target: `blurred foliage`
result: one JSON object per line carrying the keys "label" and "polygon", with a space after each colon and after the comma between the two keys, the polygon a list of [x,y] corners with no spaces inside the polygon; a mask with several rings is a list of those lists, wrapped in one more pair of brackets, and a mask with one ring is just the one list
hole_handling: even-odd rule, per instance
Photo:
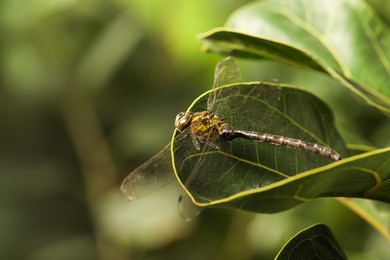
{"label": "blurred foliage", "polygon": [[[327,223],[348,255],[386,251],[386,242],[363,221],[335,200],[320,200],[277,215],[257,215],[236,211],[208,210],[197,220],[191,223],[183,223],[176,214],[177,186],[173,183],[145,200],[128,203],[120,193],[119,186],[127,172],[160,150],[169,140],[172,133],[174,116],[189,105],[194,98],[211,87],[214,69],[218,56],[201,54],[196,35],[224,23],[231,12],[248,1],[214,1],[108,0],[104,1],[82,0],[38,0],[34,1],[2,0],[0,4],[0,121],[0,170],[1,174],[0,259],[151,259],[186,258],[191,259],[225,257],[234,258],[272,258],[289,238],[303,228],[317,222]],[[309,86],[316,82],[313,92],[321,94],[334,111],[338,119],[352,125],[357,134],[369,140],[373,145],[384,146],[383,139],[390,127],[381,115],[363,103],[355,100],[360,106],[349,107],[349,99],[355,99],[338,88],[336,83],[314,72],[303,72],[270,62],[239,61],[246,80],[275,80]],[[388,24],[390,10],[388,1],[372,0],[370,2]],[[337,211],[337,215],[328,214]]]}

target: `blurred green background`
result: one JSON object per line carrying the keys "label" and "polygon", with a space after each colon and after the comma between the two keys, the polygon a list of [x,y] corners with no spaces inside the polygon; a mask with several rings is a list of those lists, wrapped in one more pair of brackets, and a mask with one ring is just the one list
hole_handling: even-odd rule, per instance
{"label": "blurred green background", "polygon": [[[119,191],[120,183],[130,171],[159,151],[171,138],[175,115],[188,107],[195,98],[212,86],[214,67],[221,58],[215,55],[202,53],[196,35],[223,24],[235,9],[250,1],[238,0],[195,1],[153,0],[40,0],[32,1],[2,0],[0,4],[0,177],[0,259],[172,259],[258,258],[263,259],[272,258],[289,238],[301,229],[318,222],[327,223],[350,255],[386,251],[386,242],[366,224],[343,206],[331,199],[320,199],[284,213],[273,215],[263,215],[218,209],[206,210],[195,222],[185,223],[178,217],[176,206],[179,188],[177,183],[173,183],[147,198],[129,204]],[[371,145],[385,146],[382,138],[390,129],[383,116],[331,80],[317,73],[299,70],[270,62],[239,60],[245,80],[275,80],[302,85],[318,95],[328,103],[334,111],[338,121],[354,129],[357,134],[367,139]],[[390,24],[390,6],[388,1],[372,0],[369,2],[386,23]]]}

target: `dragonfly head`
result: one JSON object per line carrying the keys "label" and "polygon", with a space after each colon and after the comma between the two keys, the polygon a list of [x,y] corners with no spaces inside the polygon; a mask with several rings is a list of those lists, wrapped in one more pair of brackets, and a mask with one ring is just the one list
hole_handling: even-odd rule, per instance
{"label": "dragonfly head", "polygon": [[193,112],[188,111],[186,112],[180,112],[176,117],[175,122],[175,126],[179,131],[183,131],[184,129],[190,125],[190,121],[191,121],[193,114]]}

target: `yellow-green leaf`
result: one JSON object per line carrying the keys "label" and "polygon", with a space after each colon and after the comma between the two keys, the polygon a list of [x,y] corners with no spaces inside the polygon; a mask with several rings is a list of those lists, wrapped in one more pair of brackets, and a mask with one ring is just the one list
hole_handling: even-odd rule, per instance
{"label": "yellow-green leaf", "polygon": [[[212,149],[206,143],[199,152],[194,146],[190,137],[173,140],[173,164],[177,177],[197,206],[223,206],[258,212],[279,212],[315,198],[341,196],[366,198],[390,202],[390,148],[378,150],[347,158],[348,152],[333,124],[333,118],[327,106],[313,95],[300,89],[271,83],[233,83],[213,90],[199,97],[188,110],[197,111],[206,110],[208,97],[218,91],[214,112],[237,129],[271,133],[318,143],[333,148],[346,158],[340,161],[334,162],[330,159],[306,151],[249,140],[221,141],[221,149]],[[235,105],[244,105],[240,109],[234,110]]]}
{"label": "yellow-green leaf", "polygon": [[281,260],[308,259],[317,260],[328,259],[347,259],[344,253],[331,231],[326,225],[322,224],[317,224],[303,230],[296,235],[292,238],[290,240],[277,255],[276,260]]}

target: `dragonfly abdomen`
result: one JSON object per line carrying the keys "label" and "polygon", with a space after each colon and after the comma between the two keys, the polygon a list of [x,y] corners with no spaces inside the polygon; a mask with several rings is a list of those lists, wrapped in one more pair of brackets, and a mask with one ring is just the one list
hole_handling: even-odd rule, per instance
{"label": "dragonfly abdomen", "polygon": [[278,145],[299,149],[310,152],[318,154],[322,156],[330,158],[336,161],[343,159],[337,152],[330,148],[319,144],[307,142],[299,139],[291,138],[272,134],[255,132],[251,131],[246,131],[236,130],[232,128],[228,128],[223,130],[222,134],[226,140],[232,140],[236,138],[243,138],[251,140],[256,140],[261,142],[265,142],[273,144]]}

